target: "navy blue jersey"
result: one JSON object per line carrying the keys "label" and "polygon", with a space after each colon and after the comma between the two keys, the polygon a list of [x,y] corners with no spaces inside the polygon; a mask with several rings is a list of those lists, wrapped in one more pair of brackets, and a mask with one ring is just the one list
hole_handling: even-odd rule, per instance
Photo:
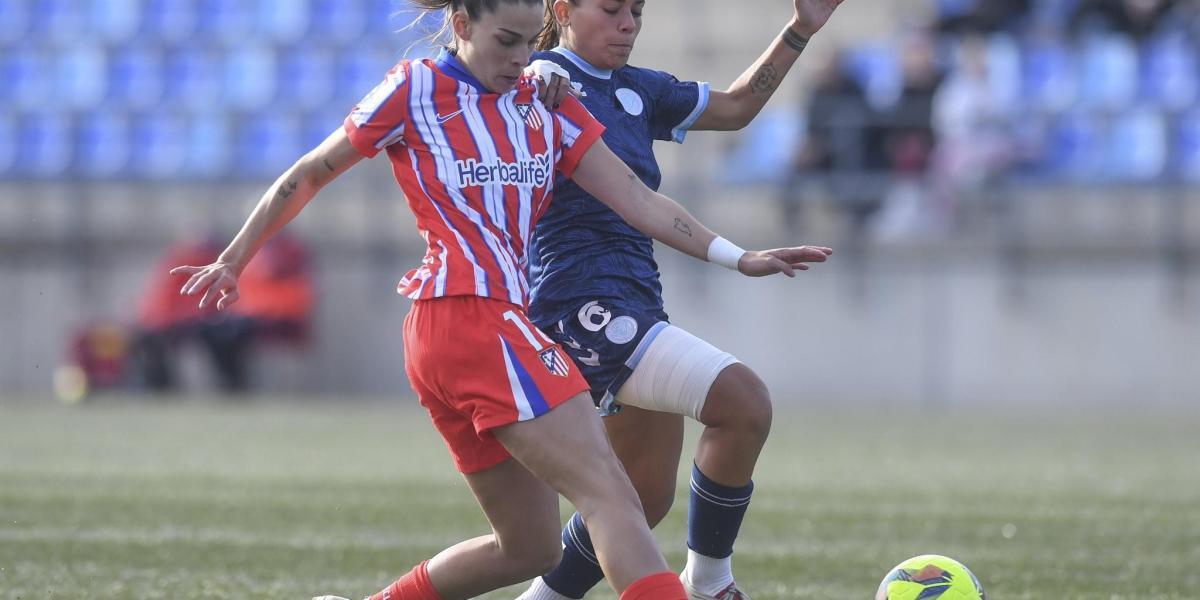
{"label": "navy blue jersey", "polygon": [[[530,252],[531,296],[529,317],[546,331],[590,301],[615,300],[640,313],[663,313],[663,304],[657,264],[654,259],[652,240],[626,223],[620,216],[572,182],[559,177],[551,204],[534,229]],[[602,139],[651,189],[658,189],[662,175],[652,150],[654,139],[680,142],[708,105],[709,91],[708,83],[681,82],[668,73],[629,66],[612,71],[597,69],[572,52],[562,47],[535,54],[534,58],[554,61],[568,71],[573,82],[580,83],[586,95],[580,100],[606,128]]]}

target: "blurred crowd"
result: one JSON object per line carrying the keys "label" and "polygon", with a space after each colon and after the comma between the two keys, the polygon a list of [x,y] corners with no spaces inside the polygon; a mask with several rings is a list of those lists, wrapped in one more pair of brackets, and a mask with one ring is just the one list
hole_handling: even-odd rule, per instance
{"label": "blurred crowd", "polygon": [[[1200,182],[1200,3],[1192,0],[936,0],[935,22],[905,28],[894,40],[844,49],[823,67],[800,120],[805,125],[785,183],[786,196],[796,195],[799,182],[820,179],[861,227],[873,226],[882,234],[951,229],[962,217],[965,203],[979,201],[982,191],[999,178],[1070,182],[1078,184]],[[795,198],[788,197],[784,207],[795,215]]]}

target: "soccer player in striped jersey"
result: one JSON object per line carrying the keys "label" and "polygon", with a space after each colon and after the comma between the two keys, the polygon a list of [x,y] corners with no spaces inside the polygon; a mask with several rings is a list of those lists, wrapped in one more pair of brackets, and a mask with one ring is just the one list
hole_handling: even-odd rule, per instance
{"label": "soccer player in striped jersey", "polygon": [[[753,489],[752,472],[770,429],[772,409],[767,389],[757,375],[734,357],[668,322],[650,237],[576,182],[560,181],[553,203],[535,228],[530,257],[533,288],[529,317],[567,350],[590,383],[593,399],[606,415],[605,427],[641,498],[651,525],[657,524],[671,508],[683,439],[684,415],[705,425],[693,462],[688,527],[688,560],[681,577],[693,600],[745,600],[747,596],[733,579],[731,555]],[[651,147],[655,140],[682,142],[688,130],[731,130],[743,128],[760,111],[799,56],[810,37],[825,24],[842,0],[794,0],[794,17],[766,50],[727,91],[710,90],[708,83],[682,82],[669,74],[626,64],[641,27],[644,0],[548,0],[546,23],[554,28],[534,58],[555,62],[585,94],[580,100],[607,128],[602,138],[648,187],[656,190],[662,178]],[[564,559],[554,571],[534,581],[520,600],[562,600],[581,597],[602,578],[587,519],[575,514],[563,531]]]}
{"label": "soccer player in striped jersey", "polygon": [[672,200],[651,191],[599,139],[604,128],[572,97],[551,114],[536,96],[536,84],[521,75],[543,26],[541,0],[418,0],[418,7],[444,11],[454,44],[435,59],[399,62],[322,144],[298,160],[267,191],[232,242],[212,265],[175,267],[171,272],[190,276],[181,291],[223,310],[238,299],[237,277],[264,242],[299,213],[320,189],[363,159],[385,151],[428,248],[423,263],[400,280],[399,292],[415,300],[403,328],[406,369],[413,387],[494,530],[489,534],[462,542],[420,564],[370,599],[425,600],[470,598],[545,573],[560,560],[558,492],[569,498],[591,526],[598,561],[622,600],[685,600],[684,589],[655,545],[631,482],[613,453],[587,391],[588,385],[559,347],[528,320],[527,250],[531,232],[551,201],[556,173],[571,178],[648,234],[681,251],[751,275],[792,274],[807,261],[823,261],[824,253],[805,247],[746,252],[712,233]]}

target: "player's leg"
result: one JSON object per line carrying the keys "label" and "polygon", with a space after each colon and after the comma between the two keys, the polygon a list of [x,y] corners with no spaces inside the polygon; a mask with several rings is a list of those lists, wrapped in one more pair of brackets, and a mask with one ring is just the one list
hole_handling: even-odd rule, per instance
{"label": "player's leg", "polygon": [[517,461],[510,458],[491,468],[464,476],[493,529],[493,533],[462,542],[442,551],[412,573],[394,583],[371,599],[389,597],[393,600],[426,599],[434,590],[441,600],[469,598],[540,575],[554,567],[560,556],[558,494],[546,484],[535,477]]}
{"label": "player's leg", "polygon": [[753,491],[752,476],[754,467],[769,432],[772,412],[770,399],[765,386],[753,371],[727,353],[677,327],[669,326],[661,331],[646,347],[617,397],[619,404],[688,415],[706,426],[698,447],[690,484],[688,562],[682,577],[698,597],[707,596],[737,598],[740,593],[733,584],[731,554]]}
{"label": "player's leg", "polygon": [[614,589],[625,594],[636,582],[661,575],[668,568],[648,527],[640,502],[625,471],[613,452],[590,398],[585,394],[580,394],[544,416],[496,429],[495,434],[513,456],[572,503],[588,525],[597,558]]}
{"label": "player's leg", "polygon": [[733,583],[732,564],[733,547],[753,491],[752,476],[756,463],[770,430],[772,410],[769,394],[761,380],[747,365],[736,363],[723,369],[707,394],[700,418],[705,427],[698,444],[691,478],[688,520],[688,560],[682,576],[689,588],[713,597],[735,599],[744,596]]}
{"label": "player's leg", "polygon": [[[616,455],[624,466],[638,494],[649,526],[653,528],[666,516],[672,505],[675,493],[675,482],[683,441],[683,419],[681,415],[643,410],[633,407],[623,407],[619,413],[605,417],[603,421]],[[556,600],[581,598],[604,578],[588,530],[580,514],[576,512],[569,520],[562,534],[563,558],[552,571],[532,582],[531,586],[520,598],[524,600]]]}

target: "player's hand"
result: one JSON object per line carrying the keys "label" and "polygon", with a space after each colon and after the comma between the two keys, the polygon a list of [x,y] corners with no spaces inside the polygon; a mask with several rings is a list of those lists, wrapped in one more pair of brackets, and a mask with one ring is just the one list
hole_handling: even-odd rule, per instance
{"label": "player's hand", "polygon": [[546,60],[534,60],[525,70],[526,74],[536,78],[539,82],[538,91],[539,100],[547,107],[552,110],[557,109],[569,94],[580,98],[581,93],[572,83],[568,72],[553,62]]}
{"label": "player's hand", "polygon": [[834,251],[828,247],[802,246],[759,251],[747,251],[739,260],[738,269],[742,274],[753,277],[759,277],[782,273],[790,277],[794,277],[797,270],[802,271],[810,269],[808,263],[816,263],[825,262]]}
{"label": "player's hand", "polygon": [[221,262],[217,262],[203,267],[189,266],[180,266],[174,268],[169,272],[173,275],[190,275],[189,279],[179,291],[183,295],[192,296],[203,293],[199,304],[199,308],[206,308],[215,298],[217,311],[222,310],[237,301],[239,297],[237,275],[230,265]]}
{"label": "player's hand", "polygon": [[791,25],[796,32],[806,37],[810,37],[822,28],[843,0],[794,0],[795,10],[795,16]]}

